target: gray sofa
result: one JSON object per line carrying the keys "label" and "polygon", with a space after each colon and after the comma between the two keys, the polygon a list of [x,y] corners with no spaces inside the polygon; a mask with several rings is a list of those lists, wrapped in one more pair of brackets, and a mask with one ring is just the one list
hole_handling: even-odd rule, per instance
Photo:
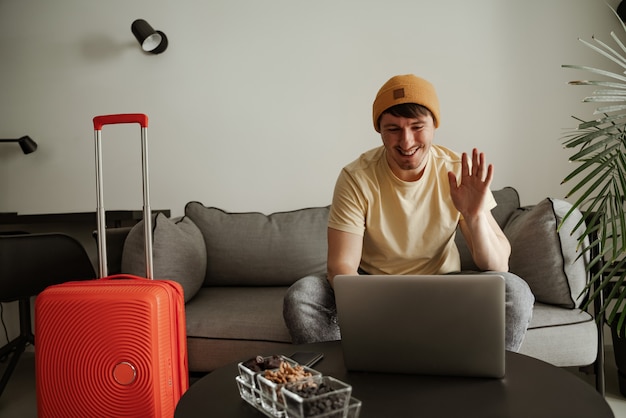
{"label": "gray sofa", "polygon": [[[329,207],[310,208],[266,215],[258,213],[229,213],[193,201],[185,206],[185,217],[173,221],[160,214],[154,219],[154,273],[156,278],[173,279],[181,282],[185,291],[189,366],[191,372],[208,372],[227,363],[238,361],[260,353],[289,353],[291,341],[282,316],[283,297],[290,284],[307,275],[324,275],[326,267],[326,224]],[[512,187],[493,192],[499,205],[492,212],[513,245],[509,269],[527,280],[537,299],[532,322],[520,352],[559,366],[586,366],[596,361],[598,334],[593,316],[579,309],[586,295],[581,293],[586,283],[585,260],[577,251],[576,234],[571,233],[573,221],[558,231],[557,226],[570,205],[563,201],[548,198],[530,207],[520,208],[519,196]],[[121,272],[144,275],[142,223],[132,228],[108,229],[109,273]],[[463,270],[475,269],[463,238],[459,232],[457,239]]]}

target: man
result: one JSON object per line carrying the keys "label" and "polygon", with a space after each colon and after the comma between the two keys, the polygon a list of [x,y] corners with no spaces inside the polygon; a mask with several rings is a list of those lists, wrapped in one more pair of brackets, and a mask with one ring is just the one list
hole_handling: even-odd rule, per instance
{"label": "man", "polygon": [[484,154],[473,149],[471,157],[464,153],[460,155],[433,143],[435,131],[440,122],[439,102],[434,87],[426,80],[409,74],[392,77],[380,88],[373,105],[373,121],[375,130],[381,134],[383,145],[365,153],[342,170],[336,184],[328,224],[328,253],[327,278],[307,277],[295,282],[285,297],[284,317],[295,344],[340,339],[332,283],[337,274],[448,274],[460,271],[460,257],[454,241],[455,232],[458,226],[468,244],[475,264],[483,271],[498,272],[504,276],[506,284],[506,349],[519,351],[532,313],[534,298],[527,284],[520,278],[508,272],[510,244],[490,212],[497,205],[490,190],[494,167],[486,164]]}

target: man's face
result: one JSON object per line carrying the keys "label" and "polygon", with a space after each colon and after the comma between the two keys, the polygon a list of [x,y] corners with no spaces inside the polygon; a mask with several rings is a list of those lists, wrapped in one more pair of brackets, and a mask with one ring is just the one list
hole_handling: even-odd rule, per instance
{"label": "man's face", "polygon": [[397,117],[385,112],[380,120],[381,135],[386,152],[387,161],[393,173],[400,179],[406,181],[417,181],[421,176],[426,164],[428,153],[434,137],[435,129],[433,119],[430,115],[413,118]]}

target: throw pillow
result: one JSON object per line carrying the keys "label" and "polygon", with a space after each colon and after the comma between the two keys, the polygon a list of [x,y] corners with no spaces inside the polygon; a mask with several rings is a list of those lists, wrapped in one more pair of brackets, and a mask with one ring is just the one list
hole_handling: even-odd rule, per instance
{"label": "throw pillow", "polygon": [[[190,219],[185,217],[176,222],[159,213],[153,220],[153,275],[155,279],[161,279],[177,281],[183,287],[185,303],[195,295],[202,285],[206,270],[206,252],[204,240],[199,229]],[[146,273],[145,261],[144,222],[141,221],[131,229],[125,242],[122,257],[122,273],[145,277]]]}
{"label": "throw pillow", "polygon": [[583,215],[577,210],[560,229],[558,228],[564,216],[572,206],[566,201],[547,198],[534,206],[519,209],[513,214],[504,228],[504,232],[511,244],[512,249],[509,263],[510,271],[524,279],[529,285],[538,302],[569,308],[579,307],[582,301],[581,294],[587,281],[586,264],[588,256],[579,257],[578,239],[582,231],[582,227],[574,232],[573,228]]}
{"label": "throw pillow", "polygon": [[492,193],[497,203],[496,207],[492,209],[492,214],[497,222],[502,228],[508,221],[510,217],[520,206],[520,201],[518,191],[511,187],[505,187],[501,189],[493,191]]}
{"label": "throw pillow", "polygon": [[269,215],[254,212],[248,213],[230,213],[214,207],[206,207],[197,201],[186,204],[185,213],[200,229],[204,237],[207,253],[207,264],[205,285],[220,286],[281,286],[290,285],[300,278],[312,274],[325,274],[327,253],[327,224],[329,207],[309,208],[287,212],[280,212]]}

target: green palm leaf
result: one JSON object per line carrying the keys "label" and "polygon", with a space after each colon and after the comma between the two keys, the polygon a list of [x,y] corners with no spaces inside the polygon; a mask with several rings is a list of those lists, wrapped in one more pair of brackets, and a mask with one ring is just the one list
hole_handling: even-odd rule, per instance
{"label": "green palm leaf", "polygon": [[[575,65],[563,65],[564,68],[582,71],[598,78],[591,80],[570,81],[570,85],[592,87],[596,89],[583,98],[583,102],[596,104],[593,114],[603,116],[584,119],[574,117],[578,122],[577,127],[567,133],[561,140],[565,148],[572,151],[569,161],[576,165],[562,182],[572,185],[567,197],[576,196],[572,209],[566,214],[561,226],[577,208],[583,212],[583,217],[572,230],[583,227],[584,232],[579,239],[579,247],[585,252],[598,245],[600,252],[588,261],[589,279],[585,289],[590,295],[584,307],[588,306],[601,292],[607,294],[607,301],[600,308],[599,320],[605,317],[610,324],[616,320],[620,328],[626,321],[626,311],[623,307],[626,299],[626,277],[626,76],[622,73],[589,66]],[[616,34],[611,31],[611,38],[616,45],[610,45],[593,37],[591,42],[579,40],[586,46],[607,60],[612,67],[616,64],[626,70],[626,47]],[[596,237],[592,242],[585,243],[585,237],[594,232]],[[626,25],[620,20],[622,27],[626,33]]]}

